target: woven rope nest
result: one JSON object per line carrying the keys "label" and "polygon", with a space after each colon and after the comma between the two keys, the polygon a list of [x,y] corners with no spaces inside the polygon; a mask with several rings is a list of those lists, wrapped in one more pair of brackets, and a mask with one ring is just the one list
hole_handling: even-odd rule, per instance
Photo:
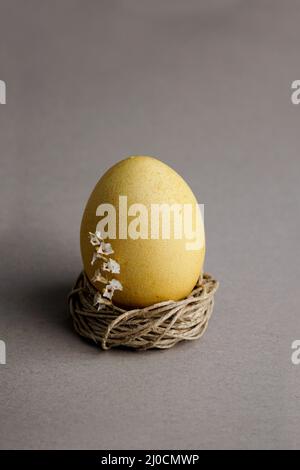
{"label": "woven rope nest", "polygon": [[112,304],[103,306],[99,312],[93,303],[96,290],[90,282],[84,272],[81,272],[68,299],[70,312],[76,333],[97,343],[105,350],[120,346],[143,350],[155,348],[162,349],[170,348],[180,341],[198,339],[204,334],[213,310],[214,302],[214,295],[218,287],[218,282],[208,274],[204,274],[198,281],[194,289],[188,297],[179,301],[166,301],[143,308],[127,310]]}

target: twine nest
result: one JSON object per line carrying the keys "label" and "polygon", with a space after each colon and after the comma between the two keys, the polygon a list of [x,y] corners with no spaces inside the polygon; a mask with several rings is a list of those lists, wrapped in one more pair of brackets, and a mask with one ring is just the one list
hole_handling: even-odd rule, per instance
{"label": "twine nest", "polygon": [[198,281],[194,289],[188,297],[179,301],[166,301],[143,308],[127,310],[112,304],[106,305],[99,311],[93,304],[94,296],[97,291],[89,281],[85,273],[81,272],[68,299],[70,312],[76,332],[80,335],[93,341],[98,344],[105,350],[120,346],[143,350],[154,348],[163,349],[170,348],[180,341],[198,339],[204,334],[213,310],[214,302],[214,295],[218,287],[218,282],[208,274],[204,274]]}

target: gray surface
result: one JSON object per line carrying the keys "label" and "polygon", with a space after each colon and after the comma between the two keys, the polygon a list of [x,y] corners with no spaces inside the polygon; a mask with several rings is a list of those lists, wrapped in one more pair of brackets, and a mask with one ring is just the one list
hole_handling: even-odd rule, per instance
{"label": "gray surface", "polygon": [[[0,105],[1,205],[1,298],[0,339],[7,341],[7,366],[0,366],[0,448],[295,448],[300,446],[300,368],[291,364],[291,342],[300,337],[299,295],[299,177],[300,173],[299,140],[300,107],[290,104],[290,83],[299,78],[300,3],[296,1],[132,1],[0,0],[0,79],[7,80],[7,105]],[[134,353],[122,351],[103,353],[75,336],[67,319],[65,298],[81,266],[79,247],[79,227],[85,202],[101,173],[119,159],[131,153],[156,155],[183,175],[206,208],[207,255],[205,268],[221,281],[215,311],[207,333],[201,341],[180,345],[167,352]]]}

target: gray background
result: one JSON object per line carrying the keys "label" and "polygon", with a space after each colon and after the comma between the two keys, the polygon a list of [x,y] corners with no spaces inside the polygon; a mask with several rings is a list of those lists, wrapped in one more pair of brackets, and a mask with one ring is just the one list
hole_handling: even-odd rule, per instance
{"label": "gray background", "polygon": [[[300,2],[271,0],[167,1],[0,0],[0,79],[7,81],[7,105],[0,105],[1,205],[1,299],[0,336],[7,344],[7,366],[0,366],[0,448],[159,448],[297,448],[300,444],[300,368],[291,364],[291,342],[300,338],[299,187],[300,164],[299,147],[300,106],[291,105],[291,82],[300,78],[299,43]],[[96,181],[109,166],[129,154],[154,154],[177,170],[190,184],[200,201],[206,203],[207,269],[221,281],[214,314],[206,335],[198,342],[182,344],[166,352],[136,353],[116,350],[104,353],[74,335],[67,316],[66,297],[81,267],[79,247],[79,227],[84,206]]]}

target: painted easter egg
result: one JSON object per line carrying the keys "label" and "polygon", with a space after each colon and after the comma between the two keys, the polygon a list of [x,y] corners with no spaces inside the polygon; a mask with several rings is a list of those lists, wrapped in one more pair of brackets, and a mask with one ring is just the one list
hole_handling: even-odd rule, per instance
{"label": "painted easter egg", "polygon": [[155,158],[146,156],[132,156],[117,163],[104,174],[96,185],[88,201],[82,218],[80,238],[82,259],[85,272],[91,282],[103,298],[125,307],[143,307],[167,300],[179,300],[190,294],[202,271],[205,253],[205,240],[203,220],[200,207],[190,187],[172,168]]}

